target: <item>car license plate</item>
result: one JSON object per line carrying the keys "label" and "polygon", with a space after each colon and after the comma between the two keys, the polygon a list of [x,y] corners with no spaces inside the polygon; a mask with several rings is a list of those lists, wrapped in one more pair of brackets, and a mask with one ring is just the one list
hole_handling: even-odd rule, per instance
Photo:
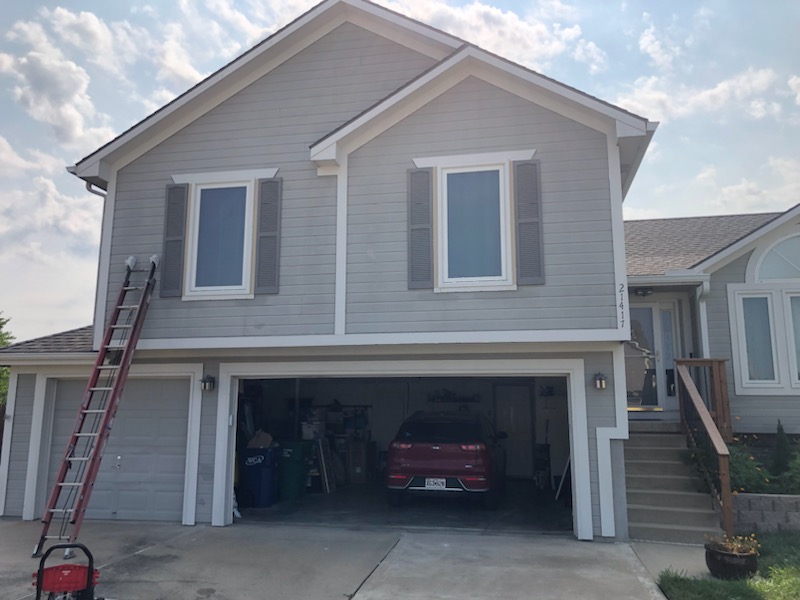
{"label": "car license plate", "polygon": [[426,478],[425,483],[425,490],[442,490],[446,488],[446,478]]}

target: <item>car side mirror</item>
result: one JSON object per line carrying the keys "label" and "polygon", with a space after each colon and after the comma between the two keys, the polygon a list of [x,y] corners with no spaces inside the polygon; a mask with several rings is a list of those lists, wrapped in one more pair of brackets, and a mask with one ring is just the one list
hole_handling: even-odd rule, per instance
{"label": "car side mirror", "polygon": [[508,438],[508,434],[504,431],[500,431],[495,434],[495,438],[498,440],[503,440]]}

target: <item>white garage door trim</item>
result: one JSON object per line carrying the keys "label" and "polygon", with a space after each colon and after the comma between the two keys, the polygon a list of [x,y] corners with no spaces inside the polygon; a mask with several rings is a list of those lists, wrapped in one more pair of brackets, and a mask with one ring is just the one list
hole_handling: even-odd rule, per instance
{"label": "white garage door trim", "polygon": [[[157,365],[133,365],[129,373],[130,378],[188,378],[190,392],[188,414],[186,461],[184,480],[184,495],[182,515],[182,525],[194,525],[196,517],[197,489],[200,437],[200,419],[202,395],[199,382],[203,375],[203,364],[159,364]],[[47,478],[47,462],[42,455],[45,421],[52,422],[52,414],[45,417],[47,383],[48,379],[85,378],[89,377],[90,369],[70,367],[59,368],[51,367],[45,372],[28,371],[21,369],[16,374],[36,374],[33,413],[33,423],[30,438],[22,516],[22,520],[33,520],[37,518],[36,512],[37,490],[41,476]],[[55,407],[50,406],[51,413]],[[46,458],[50,453],[44,453]]]}
{"label": "white garage door trim", "polygon": [[220,364],[218,396],[212,519],[212,525],[223,526],[232,524],[233,492],[233,471],[235,436],[231,434],[236,410],[234,380],[240,378],[285,378],[320,377],[343,378],[370,377],[455,376],[567,376],[569,395],[570,444],[573,476],[574,504],[573,516],[575,536],[582,540],[593,540],[588,430],[584,363],[583,359],[491,359],[431,360],[385,361],[283,362],[277,363],[224,363]]}

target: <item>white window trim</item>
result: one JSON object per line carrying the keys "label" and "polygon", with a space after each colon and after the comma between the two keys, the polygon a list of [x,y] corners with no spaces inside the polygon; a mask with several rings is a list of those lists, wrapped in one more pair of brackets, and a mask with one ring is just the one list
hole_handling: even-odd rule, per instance
{"label": "white window trim", "polygon": [[789,368],[789,382],[792,388],[796,389],[800,388],[800,375],[799,373],[800,365],[798,365],[796,344],[799,342],[794,339],[794,329],[793,314],[791,308],[791,298],[795,297],[800,298],[800,289],[783,292],[783,305],[786,327],[786,334],[789,350],[788,354]]}
{"label": "white window trim", "polygon": [[[514,236],[512,215],[511,178],[512,174],[511,163],[517,161],[531,160],[535,153],[535,149],[514,151],[416,158],[412,160],[417,168],[433,168],[436,184],[435,213],[436,217],[435,234],[435,252],[436,260],[434,293],[490,291],[509,291],[517,289],[514,268]],[[447,277],[448,254],[447,241],[447,175],[453,173],[474,172],[484,170],[499,170],[500,191],[501,253],[501,275],[488,277],[452,278]]]}
{"label": "white window trim", "polygon": [[[736,284],[728,284],[728,300],[735,390],[737,395],[793,395],[800,386],[800,382],[792,374],[794,358],[794,340],[790,330],[791,318],[788,299],[792,296],[800,296],[800,283],[797,283],[795,289],[785,289],[785,282],[775,282],[766,283]],[[750,380],[747,360],[742,299],[748,297],[766,297],[768,301],[773,362],[776,379],[772,381],[758,381]]]}
{"label": "white window trim", "polygon": [[[183,301],[253,299],[253,281],[255,206],[256,180],[277,176],[278,168],[178,174],[171,177],[175,184],[189,184],[187,229],[186,237],[183,292],[182,297]],[[195,282],[197,259],[197,241],[199,222],[199,206],[202,189],[243,186],[246,190],[245,223],[243,250],[242,284],[237,286],[196,287]]]}

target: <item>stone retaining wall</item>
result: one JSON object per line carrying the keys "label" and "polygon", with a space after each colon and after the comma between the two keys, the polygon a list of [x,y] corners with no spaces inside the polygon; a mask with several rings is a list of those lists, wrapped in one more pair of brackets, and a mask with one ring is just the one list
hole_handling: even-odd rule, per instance
{"label": "stone retaining wall", "polygon": [[800,531],[800,496],[794,495],[760,494],[740,493],[734,497],[734,511],[735,529],[737,533],[789,531]]}

